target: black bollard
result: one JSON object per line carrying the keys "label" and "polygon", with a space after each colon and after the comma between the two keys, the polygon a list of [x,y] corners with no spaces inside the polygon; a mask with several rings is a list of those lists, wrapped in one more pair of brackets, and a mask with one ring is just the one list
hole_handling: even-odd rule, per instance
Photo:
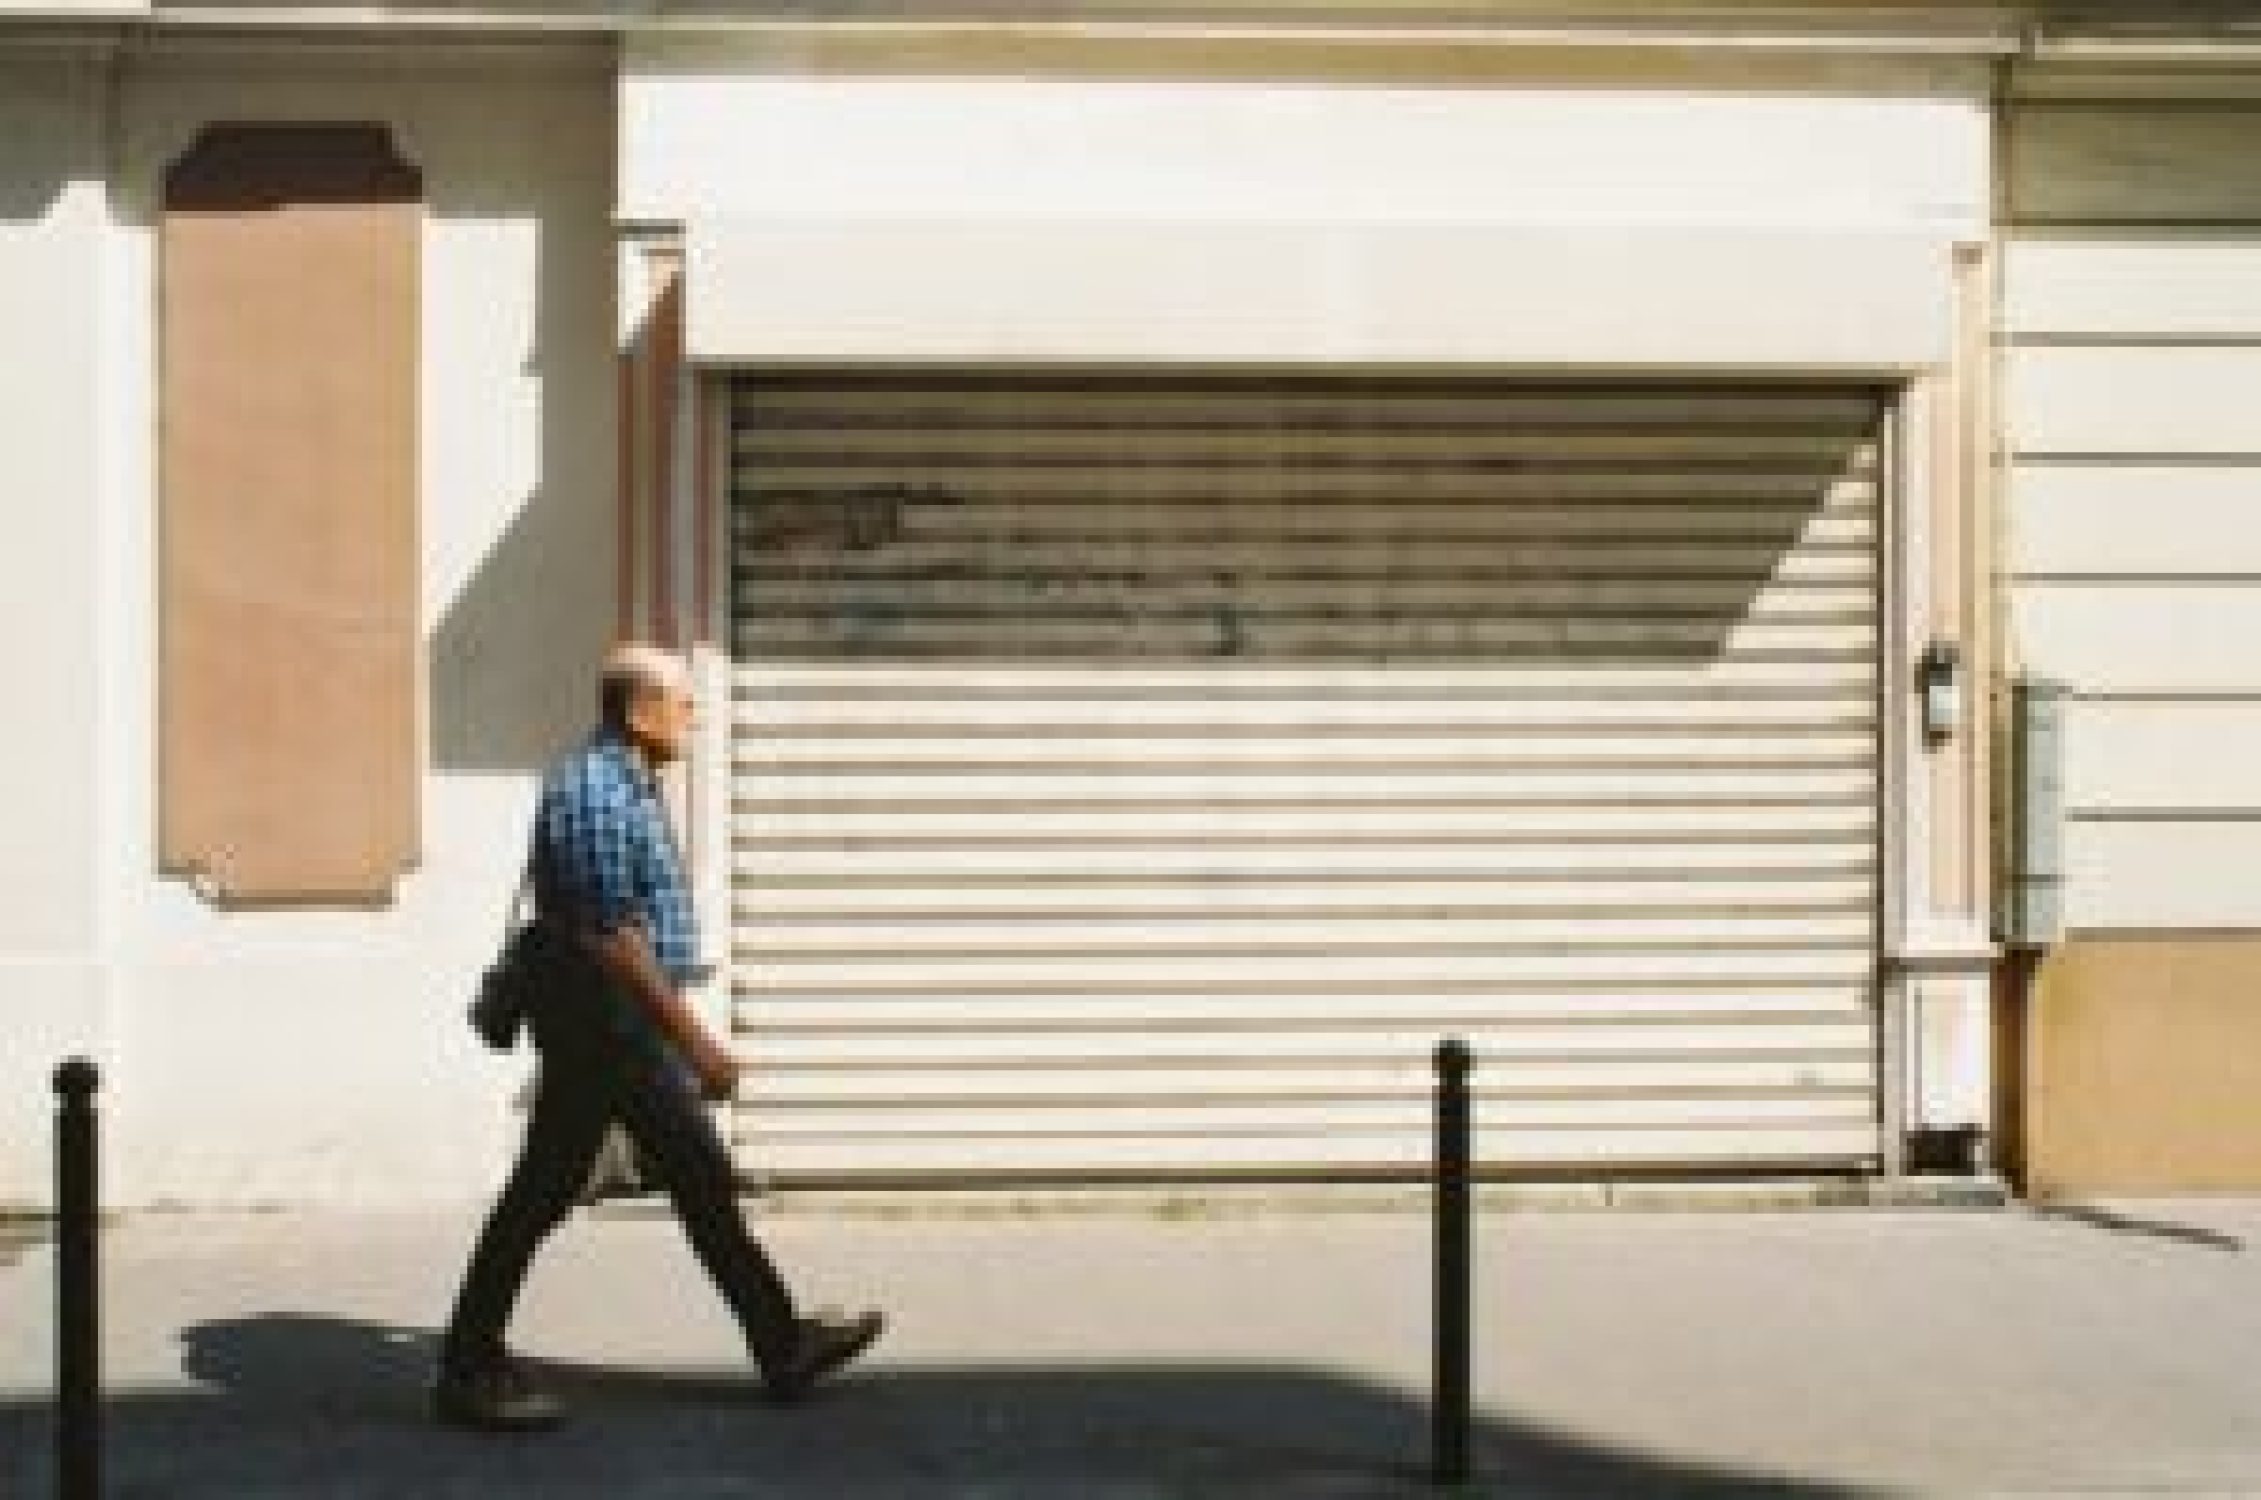
{"label": "black bollard", "polygon": [[95,1500],[100,1491],[100,1424],[99,1293],[97,1243],[99,1200],[97,1121],[93,1098],[101,1080],[94,1064],[82,1057],[65,1061],[53,1075],[59,1102],[56,1142],[57,1287],[57,1492],[61,1500]]}
{"label": "black bollard", "polygon": [[1439,1485],[1463,1485],[1469,1476],[1471,1292],[1471,1136],[1468,1080],[1473,1060],[1468,1045],[1459,1039],[1447,1039],[1436,1048],[1434,1356],[1432,1440],[1432,1478]]}

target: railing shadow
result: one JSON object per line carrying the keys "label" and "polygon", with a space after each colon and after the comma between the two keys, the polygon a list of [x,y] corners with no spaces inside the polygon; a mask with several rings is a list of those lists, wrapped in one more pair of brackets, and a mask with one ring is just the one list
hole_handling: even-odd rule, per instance
{"label": "railing shadow", "polygon": [[2030,1210],[2037,1219],[2081,1225],[2119,1235],[2177,1243],[2228,1253],[2243,1253],[2246,1244],[2239,1236],[2197,1225],[2175,1222],[2152,1216],[2138,1216],[2093,1205],[2044,1202]]}
{"label": "railing shadow", "polygon": [[[426,1331],[313,1314],[274,1313],[195,1324],[183,1334],[184,1367],[201,1391],[112,1394],[105,1468],[118,1497],[377,1496],[1180,1496],[1391,1496],[1436,1493],[1423,1479],[1428,1414],[1417,1395],[1324,1370],[1244,1364],[878,1367],[791,1411],[764,1406],[745,1371],[721,1368],[655,1374],[564,1363],[541,1366],[576,1411],[567,1429],[535,1439],[494,1439],[435,1429],[424,1416],[433,1337]],[[1478,1481],[1458,1494],[1825,1497],[1855,1491],[1761,1474],[1722,1472],[1604,1446],[1561,1430],[1480,1414],[1472,1448]],[[0,1401],[1,1493],[48,1494],[46,1403]]]}

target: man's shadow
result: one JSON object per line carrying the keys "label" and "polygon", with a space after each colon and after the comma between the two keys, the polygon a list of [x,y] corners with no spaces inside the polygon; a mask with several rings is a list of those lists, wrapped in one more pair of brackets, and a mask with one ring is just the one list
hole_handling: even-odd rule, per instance
{"label": "man's shadow", "polygon": [[[561,1431],[536,1438],[493,1438],[434,1428],[425,1406],[436,1338],[426,1331],[312,1314],[274,1313],[195,1324],[183,1333],[184,1368],[204,1392],[114,1398],[109,1467],[120,1492],[184,1497],[292,1493],[295,1484],[329,1495],[513,1495],[756,1494],[785,1496],[1159,1493],[1201,1496],[1408,1496],[1435,1493],[1424,1473],[1431,1415],[1417,1394],[1322,1369],[1243,1363],[1001,1365],[858,1369],[802,1408],[769,1408],[745,1366],[650,1372],[537,1360],[533,1367],[571,1403],[574,1419]],[[1851,1491],[1760,1474],[1703,1469],[1495,1414],[1479,1417],[1471,1446],[1479,1481],[1463,1494],[1834,1497]],[[27,1416],[0,1404],[0,1434]]]}

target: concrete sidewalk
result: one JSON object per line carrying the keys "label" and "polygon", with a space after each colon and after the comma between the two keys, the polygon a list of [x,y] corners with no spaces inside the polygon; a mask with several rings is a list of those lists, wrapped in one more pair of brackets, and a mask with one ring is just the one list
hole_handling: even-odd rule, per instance
{"label": "concrete sidewalk", "polygon": [[[1426,1438],[1427,1222],[1410,1213],[1145,1206],[1109,1211],[989,1216],[796,1211],[765,1216],[767,1238],[810,1301],[883,1302],[897,1325],[871,1362],[807,1408],[778,1412],[755,1400],[729,1326],[667,1219],[602,1213],[567,1228],[540,1265],[515,1334],[574,1400],[570,1429],[539,1439],[490,1439],[435,1430],[421,1416],[430,1347],[477,1213],[157,1215],[130,1218],[106,1237],[111,1494],[122,1497],[282,1496],[1315,1497],[1415,1495]],[[1478,1359],[1481,1492],[1508,1495],[2261,1494],[2261,1203],[2238,1201],[2045,1215],[2026,1210],[1822,1210],[1768,1213],[1487,1213],[1481,1220]],[[0,1496],[48,1493],[51,1257],[37,1245],[0,1270]]]}

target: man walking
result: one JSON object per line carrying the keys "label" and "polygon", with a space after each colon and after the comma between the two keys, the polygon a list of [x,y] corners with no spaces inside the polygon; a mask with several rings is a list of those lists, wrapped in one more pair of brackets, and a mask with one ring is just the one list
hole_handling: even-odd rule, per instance
{"label": "man walking", "polygon": [[681,992],[699,971],[697,930],[684,870],[654,775],[685,752],[696,715],[687,672],[679,657],[649,646],[627,645],[609,654],[601,679],[599,728],[551,768],[541,791],[531,858],[544,992],[531,1018],[542,1074],[519,1158],[477,1241],[441,1347],[433,1410],[443,1422],[490,1430],[532,1430],[556,1425],[563,1410],[508,1358],[502,1335],[538,1246],[575,1205],[609,1125],[624,1126],[647,1170],[668,1197],[699,1259],[733,1311],[772,1400],[793,1401],[872,1344],[884,1324],[876,1311],[851,1318],[804,1317],[737,1209],[728,1152],[704,1105],[732,1095],[740,1066],[702,1023]]}

